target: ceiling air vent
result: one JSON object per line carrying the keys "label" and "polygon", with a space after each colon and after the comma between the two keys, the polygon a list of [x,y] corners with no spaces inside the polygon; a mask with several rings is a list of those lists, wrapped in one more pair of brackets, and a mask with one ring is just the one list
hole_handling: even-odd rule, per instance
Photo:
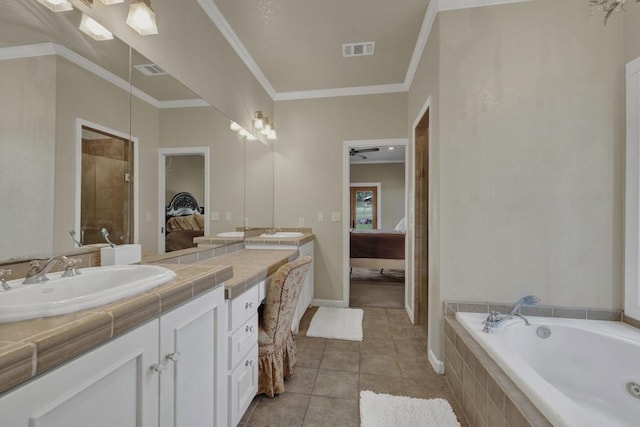
{"label": "ceiling air vent", "polygon": [[368,55],[374,55],[375,42],[371,41],[372,42],[365,42],[345,44],[342,45],[342,49],[343,57],[363,56]]}
{"label": "ceiling air vent", "polygon": [[141,64],[139,65],[135,65],[134,67],[139,71],[146,76],[153,76],[164,75],[168,74],[167,72],[157,65],[155,64]]}

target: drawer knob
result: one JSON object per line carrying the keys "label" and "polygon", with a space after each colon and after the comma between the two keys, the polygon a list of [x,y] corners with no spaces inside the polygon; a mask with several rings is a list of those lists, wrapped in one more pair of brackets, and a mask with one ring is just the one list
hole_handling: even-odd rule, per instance
{"label": "drawer knob", "polygon": [[249,325],[247,325],[245,329],[245,332],[252,332],[254,331],[254,327]]}
{"label": "drawer knob", "polygon": [[179,352],[175,352],[173,353],[167,354],[165,357],[165,359],[171,361],[175,363],[178,362],[178,361],[180,357],[180,353]]}
{"label": "drawer knob", "polygon": [[245,367],[252,366],[253,366],[254,362],[253,364],[253,360],[246,360],[245,363]]}
{"label": "drawer knob", "polygon": [[166,364],[163,362],[162,362],[155,364],[151,365],[150,369],[155,372],[159,374],[164,374],[166,370]]}
{"label": "drawer knob", "polygon": [[245,305],[245,309],[248,309],[252,307],[253,305],[253,303],[251,302],[247,302]]}

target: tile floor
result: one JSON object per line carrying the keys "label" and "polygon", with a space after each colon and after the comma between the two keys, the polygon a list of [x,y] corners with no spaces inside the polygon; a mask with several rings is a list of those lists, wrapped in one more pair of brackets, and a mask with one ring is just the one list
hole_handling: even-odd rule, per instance
{"label": "tile floor", "polygon": [[301,322],[299,334],[297,338],[298,358],[294,377],[285,383],[286,391],[273,398],[256,396],[239,425],[244,426],[276,427],[311,426],[359,426],[359,392],[363,390],[421,398],[444,398],[450,402],[463,427],[468,425],[445,377],[434,373],[426,356],[426,341],[419,326],[412,325],[403,309],[364,308],[363,331],[365,340],[357,342],[306,337],[306,331],[316,308],[312,307],[305,314]]}

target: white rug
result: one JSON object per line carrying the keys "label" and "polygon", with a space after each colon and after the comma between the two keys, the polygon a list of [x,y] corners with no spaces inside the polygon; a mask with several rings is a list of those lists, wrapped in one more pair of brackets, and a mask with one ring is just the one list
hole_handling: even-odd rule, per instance
{"label": "white rug", "polygon": [[307,332],[307,336],[355,341],[363,341],[363,336],[362,322],[363,316],[363,310],[359,309],[323,307],[319,307],[311,321]]}
{"label": "white rug", "polygon": [[391,426],[398,427],[461,427],[448,401],[444,399],[420,399],[382,394],[377,394],[370,391],[360,391],[360,407],[361,427],[387,427]]}

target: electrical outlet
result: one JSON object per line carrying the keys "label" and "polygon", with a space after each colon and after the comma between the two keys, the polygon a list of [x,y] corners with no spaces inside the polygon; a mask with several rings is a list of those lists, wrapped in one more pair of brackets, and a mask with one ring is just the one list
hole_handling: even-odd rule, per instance
{"label": "electrical outlet", "polygon": [[318,215],[318,222],[324,222],[324,214],[323,212],[319,212]]}
{"label": "electrical outlet", "polygon": [[220,219],[220,212],[211,212],[210,219],[213,221],[219,221]]}
{"label": "electrical outlet", "polygon": [[227,221],[231,221],[231,212],[225,212],[225,220]]}
{"label": "electrical outlet", "polygon": [[331,221],[334,222],[340,222],[341,220],[341,216],[340,212],[332,212],[331,215]]}
{"label": "electrical outlet", "polygon": [[298,226],[300,227],[304,227],[305,222],[304,217],[299,217],[298,222]]}

